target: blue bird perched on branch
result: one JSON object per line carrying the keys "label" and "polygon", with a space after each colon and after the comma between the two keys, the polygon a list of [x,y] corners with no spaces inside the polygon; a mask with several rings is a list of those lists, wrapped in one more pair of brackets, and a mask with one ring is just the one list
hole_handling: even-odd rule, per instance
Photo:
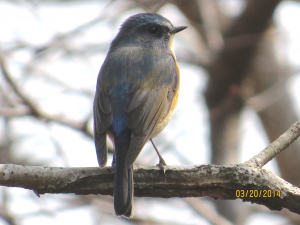
{"label": "blue bird perched on branch", "polygon": [[[113,163],[115,167],[114,190],[114,208],[117,216],[133,217],[133,164],[146,142],[156,136],[166,127],[172,116],[177,103],[180,83],[178,66],[175,58],[173,39],[175,34],[187,28],[186,26],[174,27],[169,20],[157,14],[149,13],[141,13],[129,17],[122,25],[118,34],[112,42],[106,58],[99,72],[94,102],[94,133],[97,156],[100,167],[105,167],[107,160],[107,134],[115,146]],[[166,165],[157,150],[160,160],[160,166]]]}

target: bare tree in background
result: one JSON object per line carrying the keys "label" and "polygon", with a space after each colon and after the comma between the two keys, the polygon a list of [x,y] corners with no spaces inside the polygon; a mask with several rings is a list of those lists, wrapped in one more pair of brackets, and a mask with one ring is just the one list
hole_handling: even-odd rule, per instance
{"label": "bare tree in background", "polygon": [[[77,89],[57,78],[43,68],[47,63],[57,60],[67,60],[71,58],[82,60],[87,56],[107,52],[109,42],[97,44],[74,44],[81,34],[97,25],[107,21],[114,23],[119,16],[132,9],[149,12],[158,12],[168,4],[177,7],[189,22],[189,26],[198,34],[193,38],[198,38],[197,43],[201,46],[196,46],[194,52],[184,49],[177,53],[178,60],[205,69],[209,77],[209,81],[206,88],[205,97],[210,116],[211,164],[234,164],[239,163],[237,159],[239,142],[238,129],[241,113],[246,106],[252,108],[257,114],[271,143],[298,120],[294,112],[292,103],[285,87],[286,80],[294,74],[288,63],[277,57],[275,53],[276,35],[276,24],[272,21],[273,15],[280,2],[279,0],[243,0],[244,9],[237,17],[231,18],[226,15],[220,6],[223,1],[211,0],[194,0],[184,1],[180,0],[168,1],[139,0],[134,1],[109,1],[98,17],[63,34],[58,34],[50,39],[49,43],[42,45],[35,45],[19,40],[14,40],[10,43],[1,43],[0,37],[0,63],[1,67],[0,88],[0,110],[1,120],[0,155],[0,164],[52,165],[57,160],[64,166],[68,166],[69,162],[63,150],[62,144],[53,135],[48,134],[49,143],[55,150],[55,156],[50,160],[38,161],[28,155],[28,158],[16,157],[21,142],[28,138],[33,138],[31,134],[15,135],[15,131],[18,121],[23,118],[28,118],[34,123],[43,126],[45,130],[58,124],[79,134],[88,140],[93,141],[91,124],[92,118],[92,111],[87,110],[80,116],[71,117],[66,113],[50,112],[43,108],[38,98],[31,96],[28,90],[30,82],[38,78],[56,85],[63,94],[74,93],[92,103],[93,94],[91,90]],[[176,206],[189,209],[212,224],[243,224],[249,216],[258,211],[267,212],[266,208],[257,205],[253,206],[236,201],[212,201],[216,207],[216,211],[201,199],[187,199],[180,203],[176,202]],[[96,224],[106,221],[118,221],[110,215],[113,210],[111,198],[104,196],[54,196],[63,204],[55,210],[50,210],[41,206],[36,213],[49,214],[54,213],[58,210],[66,210],[78,207],[89,206]],[[296,171],[300,171],[299,156],[300,142],[295,142],[290,148],[276,157],[278,167],[282,178],[300,188],[300,178]],[[6,224],[22,224],[23,219],[34,215],[17,216],[9,210],[10,194],[4,187],[1,194],[0,217]],[[20,62],[21,71],[17,78],[11,64],[15,63],[14,55],[23,51],[29,52],[31,58],[25,63]],[[148,219],[137,213],[135,219],[128,221],[133,224],[168,224],[167,222]],[[295,224],[300,224],[300,216],[283,209],[279,214]],[[38,5],[33,5],[32,1],[21,1],[22,7],[26,7],[34,13],[39,11]],[[125,219],[120,218],[119,224],[126,223]],[[61,1],[51,1],[57,4]]]}

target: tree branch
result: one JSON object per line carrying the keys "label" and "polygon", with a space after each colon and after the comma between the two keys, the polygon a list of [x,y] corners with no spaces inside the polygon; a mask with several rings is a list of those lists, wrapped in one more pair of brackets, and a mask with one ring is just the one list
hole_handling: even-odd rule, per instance
{"label": "tree branch", "polygon": [[289,147],[289,145],[297,139],[300,135],[300,120],[299,120],[291,126],[288,130],[269,145],[262,151],[249,160],[244,163],[245,165],[257,167],[261,168],[282,151]]}
{"label": "tree branch", "polygon": [[[264,205],[272,210],[279,210],[286,208],[293,212],[300,214],[300,189],[290,184],[271,172],[263,169],[255,168],[240,164],[242,165],[212,165],[190,166],[168,166],[165,174],[158,167],[134,166],[135,196],[140,197],[159,197],[163,198],[180,197],[211,197],[215,199],[237,199],[238,197],[246,201]],[[0,185],[5,186],[20,187],[33,190],[37,195],[47,193],[73,193],[81,195],[90,194],[113,195],[114,167],[96,168],[57,168],[34,166],[27,166],[7,164],[0,164]],[[272,197],[263,197],[265,189],[270,191]],[[253,192],[251,197],[251,190],[257,190],[257,192]],[[280,192],[280,197],[276,194]],[[244,196],[241,195],[244,190]]]}
{"label": "tree branch", "polygon": [[[0,58],[0,70],[10,86],[12,87],[15,92],[20,98],[27,107],[28,115],[32,115],[46,120],[47,121],[53,121],[63,125],[69,126],[70,127],[81,131],[86,135],[89,137],[93,137],[93,135],[89,130],[87,124],[88,126],[89,119],[89,115],[86,120],[82,121],[75,121],[61,115],[53,116],[55,115],[50,115],[42,110],[38,108],[38,107],[31,98],[24,93],[13,80],[11,75],[7,69],[3,58],[1,56]],[[6,113],[5,112],[4,110],[0,110],[0,116],[2,112]]]}

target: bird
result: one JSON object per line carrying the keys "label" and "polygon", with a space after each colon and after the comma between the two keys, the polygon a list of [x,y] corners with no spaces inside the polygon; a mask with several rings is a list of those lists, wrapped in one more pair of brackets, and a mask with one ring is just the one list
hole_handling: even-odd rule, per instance
{"label": "bird", "polygon": [[[107,55],[100,69],[98,76],[93,106],[94,120],[94,137],[98,163],[101,168],[107,164],[107,136],[111,139],[115,149],[112,164],[115,168],[113,198],[114,196],[114,208],[116,216],[121,216],[129,218],[133,218],[133,199],[134,195],[133,172],[133,164],[146,142],[150,140],[156,149],[152,139],[160,133],[168,124],[173,114],[178,98],[180,84],[179,69],[174,51],[174,35],[188,27],[180,26],[174,27],[170,21],[159,14],[151,13],[140,13],[131,16],[123,22],[117,35],[112,41]],[[158,152],[160,159],[160,164],[166,165]]]}

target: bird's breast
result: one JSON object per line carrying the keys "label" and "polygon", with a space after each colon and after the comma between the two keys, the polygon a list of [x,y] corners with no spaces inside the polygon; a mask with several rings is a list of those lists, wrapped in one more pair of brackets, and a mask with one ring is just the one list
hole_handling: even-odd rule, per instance
{"label": "bird's breast", "polygon": [[162,118],[162,119],[157,125],[154,129],[151,135],[151,138],[153,138],[155,137],[167,126],[171,119],[174,113],[174,111],[176,107],[178,101],[180,86],[180,71],[176,61],[175,59],[175,63],[177,72],[177,78],[178,82],[172,102],[169,112],[167,113],[165,117]]}

